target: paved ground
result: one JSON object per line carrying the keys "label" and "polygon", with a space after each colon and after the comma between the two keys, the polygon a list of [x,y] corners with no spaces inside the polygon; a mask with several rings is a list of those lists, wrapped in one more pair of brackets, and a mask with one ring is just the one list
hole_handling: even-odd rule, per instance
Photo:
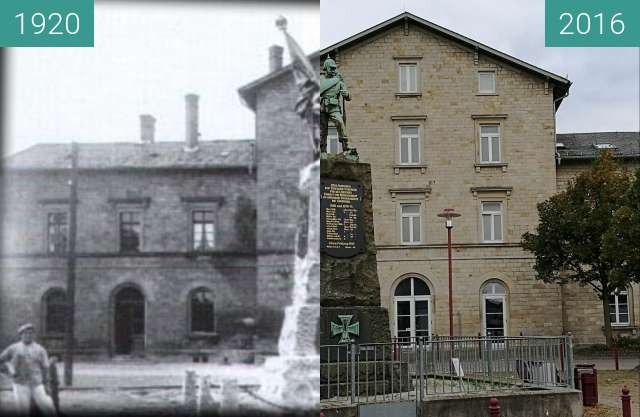
{"label": "paved ground", "polygon": [[[599,359],[579,358],[574,359],[574,364],[595,364],[597,370],[615,370],[615,363],[613,359]],[[640,358],[619,358],[619,370],[631,370],[640,365]]]}
{"label": "paved ground", "polygon": [[606,370],[600,369],[598,372],[598,383],[599,405],[596,407],[585,407],[585,417],[622,417],[621,398],[620,400],[622,386],[626,384],[629,388],[632,401],[631,405],[632,417],[640,417],[640,373],[635,371],[622,371]]}
{"label": "paved ground", "polygon": [[[153,413],[156,417],[173,416],[184,410],[182,386],[186,370],[194,370],[199,375],[209,375],[214,386],[212,392],[215,402],[221,403],[221,392],[215,386],[225,379],[237,379],[237,384],[246,385],[238,394],[238,403],[245,407],[243,414],[254,415],[248,411],[263,408],[271,409],[252,395],[256,391],[255,386],[264,376],[263,368],[251,365],[238,365],[228,366],[213,364],[183,363],[158,363],[137,361],[132,362],[76,363],[74,370],[74,386],[70,388],[61,386],[60,399],[61,412],[74,415],[90,415],[97,410],[106,411],[113,415],[128,414],[135,412]],[[0,379],[0,416],[3,410],[11,410],[13,406],[13,398],[9,381],[3,375]]]}

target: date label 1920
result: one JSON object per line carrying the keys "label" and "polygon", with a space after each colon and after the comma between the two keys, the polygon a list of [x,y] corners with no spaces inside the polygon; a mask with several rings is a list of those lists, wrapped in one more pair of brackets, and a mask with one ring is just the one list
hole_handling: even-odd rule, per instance
{"label": "date label 1920", "polygon": [[545,0],[545,46],[550,47],[629,47],[640,46],[640,0]]}
{"label": "date label 1920", "polygon": [[94,0],[30,0],[10,1],[2,0],[0,4],[0,47],[92,47],[94,43]]}

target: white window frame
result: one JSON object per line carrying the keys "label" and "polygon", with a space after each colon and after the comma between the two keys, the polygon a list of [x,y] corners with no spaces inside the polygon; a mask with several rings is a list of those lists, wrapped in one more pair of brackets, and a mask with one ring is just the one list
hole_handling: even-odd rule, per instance
{"label": "white window frame", "polygon": [[[487,336],[487,325],[486,320],[487,316],[486,307],[486,300],[497,300],[501,301],[502,305],[503,321],[504,337],[507,337],[508,333],[508,319],[507,296],[507,289],[505,285],[500,282],[493,281],[489,281],[484,284],[481,288],[482,325],[482,332],[483,336]],[[492,284],[498,284],[504,289],[505,293],[503,294],[494,294],[496,293],[485,294],[484,291],[487,286]]]}
{"label": "white window frame", "polygon": [[[419,202],[407,202],[403,203],[400,203],[400,241],[402,245],[415,245],[420,244],[424,241],[423,234],[424,236],[422,221],[422,204]],[[404,238],[403,229],[403,221],[405,217],[409,219],[410,226],[409,228],[410,238],[408,242],[405,242]],[[410,213],[406,215],[404,214],[403,209],[406,206],[418,206],[418,213]],[[415,240],[413,234],[414,227],[415,221],[418,221],[420,236],[420,240]]]}
{"label": "white window frame", "polygon": [[[478,86],[477,90],[479,95],[486,94],[496,94],[496,72],[492,70],[481,70],[477,72],[478,76]],[[488,74],[492,75],[493,83],[492,90],[482,90],[480,80],[482,75],[486,75],[484,74]]]}
{"label": "white window frame", "polygon": [[[339,141],[337,129],[335,126],[328,126],[327,143],[327,152],[330,154],[341,154],[341,145]],[[332,147],[335,143],[335,152],[332,152]]]}
{"label": "white window frame", "polygon": [[[398,92],[401,94],[418,94],[419,88],[418,63],[414,62],[398,62]],[[411,83],[407,81],[407,88],[405,91],[403,88],[403,79],[404,67],[413,67],[415,70],[415,80],[414,78],[415,89],[410,89]]]}
{"label": "white window frame", "polygon": [[[479,124],[479,160],[481,164],[494,164],[502,162],[502,154],[501,131],[501,124],[490,124]],[[482,142],[485,137],[488,139],[488,159],[483,159],[482,148]],[[498,128],[498,133],[487,133],[483,134],[482,129],[485,126],[494,126]],[[494,160],[493,149],[493,141],[497,140],[498,144],[498,158]]]}
{"label": "white window frame", "polygon": [[[611,317],[612,312],[615,317],[615,322],[610,321],[611,326],[629,326],[631,322],[631,304],[629,299],[630,295],[630,291],[624,290],[613,294],[614,298],[614,304],[609,303],[610,307],[609,313]],[[627,303],[626,301],[627,311],[627,321],[625,322],[620,321],[620,305],[624,304],[619,302],[619,295],[624,295],[622,294],[626,295]]]}
{"label": "white window frame", "polygon": [[[481,239],[483,243],[497,243],[504,242],[504,237],[505,233],[504,228],[504,205],[503,201],[482,200],[480,204],[480,219]],[[491,240],[485,240],[484,219],[485,214],[491,217]],[[495,239],[495,217],[499,215],[500,217],[500,223],[501,239]],[[484,204],[500,204],[500,211],[491,211],[489,210],[485,211]]]}
{"label": "white window frame", "polygon": [[[416,314],[415,305],[416,301],[427,301],[428,305],[427,311],[428,321],[428,339],[431,340],[432,332],[432,295],[415,295],[414,286],[414,282],[420,278],[413,276],[402,278],[398,283],[398,285],[403,281],[407,279],[411,279],[411,295],[407,296],[394,296],[394,337],[398,338],[398,302],[409,302],[410,308],[410,336],[412,339],[416,337]],[[430,294],[431,290],[425,281],[425,284],[429,289]]]}
{"label": "white window frame", "polygon": [[[410,125],[400,125],[398,128],[398,163],[401,165],[419,165],[421,162],[421,130],[420,125],[412,124]],[[404,138],[406,138],[409,140],[408,147],[408,162],[402,162],[402,143]],[[411,143],[410,143],[414,138],[417,142],[417,146],[418,152],[417,158],[413,158]],[[402,133],[404,128],[414,128],[418,130],[416,135]]]}

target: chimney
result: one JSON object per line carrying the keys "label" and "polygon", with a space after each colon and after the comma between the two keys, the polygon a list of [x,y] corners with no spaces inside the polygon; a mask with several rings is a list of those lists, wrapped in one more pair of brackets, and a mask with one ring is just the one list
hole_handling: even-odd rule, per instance
{"label": "chimney", "polygon": [[198,138],[200,134],[198,126],[198,104],[199,96],[195,94],[188,94],[185,96],[186,106],[186,142],[185,151],[190,152],[195,152],[198,148]]}
{"label": "chimney", "polygon": [[269,68],[270,72],[276,71],[282,68],[283,64],[283,52],[284,48],[278,45],[274,45],[269,48]]}
{"label": "chimney", "polygon": [[142,143],[155,143],[155,125],[156,119],[152,115],[146,114],[142,114],[144,115],[140,115],[141,139]]}

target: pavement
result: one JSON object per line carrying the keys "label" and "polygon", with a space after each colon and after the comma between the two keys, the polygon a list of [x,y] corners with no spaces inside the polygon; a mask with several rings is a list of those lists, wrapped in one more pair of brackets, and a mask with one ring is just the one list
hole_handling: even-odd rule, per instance
{"label": "pavement", "polygon": [[[244,409],[243,414],[252,415],[253,411],[271,407],[256,395],[258,384],[268,378],[262,366],[240,364],[228,365],[186,362],[182,363],[161,363],[150,361],[131,361],[121,362],[81,362],[74,364],[74,383],[72,387],[65,387],[63,383],[63,364],[58,364],[60,380],[60,403],[61,411],[66,414],[83,416],[95,414],[95,412],[106,412],[110,415],[120,415],[143,412],[151,413],[155,416],[172,416],[184,414],[184,396],[182,387],[186,371],[195,371],[198,376],[208,375],[213,385],[211,392],[215,403],[222,404],[222,381],[234,378],[239,386],[237,394],[238,402]],[[10,381],[3,374],[0,378],[0,415],[12,410],[14,400],[12,395]]]}
{"label": "pavement", "polygon": [[[613,358],[583,358],[574,358],[574,364],[595,364],[596,369],[601,370],[615,370],[615,362]],[[632,358],[626,357],[624,358],[619,358],[619,370],[632,370],[640,365],[640,358]]]}

